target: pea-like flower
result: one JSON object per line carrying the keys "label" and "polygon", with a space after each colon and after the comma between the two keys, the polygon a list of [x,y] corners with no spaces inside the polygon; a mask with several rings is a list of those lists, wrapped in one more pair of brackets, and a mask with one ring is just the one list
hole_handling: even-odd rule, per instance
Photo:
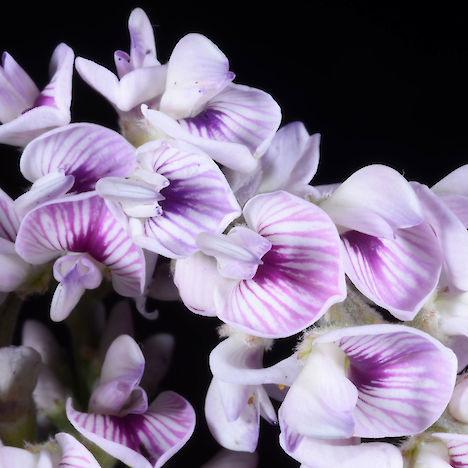
{"label": "pea-like flower", "polygon": [[63,43],[57,46],[53,53],[50,64],[51,80],[41,92],[28,75],[21,67],[7,52],[3,53],[0,69],[0,123],[0,142],[17,146],[24,146],[37,136],[53,128],[65,125],[70,122],[71,87],[73,68],[74,54],[71,48]]}
{"label": "pea-like flower", "polygon": [[159,468],[186,443],[194,430],[195,416],[193,408],[183,397],[172,391],[162,392],[149,406],[145,390],[139,386],[145,366],[145,360],[137,343],[129,335],[120,335],[109,347],[102,367],[100,379],[90,398],[88,413],[77,412],[72,406],[71,400],[67,400],[67,415],[70,421],[79,432],[111,455],[130,466],[145,468]]}

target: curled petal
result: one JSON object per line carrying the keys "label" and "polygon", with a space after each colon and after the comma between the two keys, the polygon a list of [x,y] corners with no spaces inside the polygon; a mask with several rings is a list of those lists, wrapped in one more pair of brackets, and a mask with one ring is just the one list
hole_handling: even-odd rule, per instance
{"label": "curled petal", "polygon": [[217,269],[217,264],[215,259],[200,252],[197,252],[187,258],[183,259],[177,259],[175,263],[174,282],[178,289],[181,298],[186,307],[195,313],[207,316],[217,316],[213,290],[218,287],[218,283],[231,284],[233,280],[228,280],[220,276]]}
{"label": "curled petal", "polygon": [[156,65],[143,68],[139,68],[129,71],[119,80],[116,75],[107,69],[89,60],[79,57],[75,60],[75,66],[82,79],[89,85],[104,96],[108,101],[121,111],[129,111],[137,106],[158,96],[163,92],[165,83],[166,71],[166,66]]}
{"label": "curled petal", "polygon": [[387,309],[396,317],[401,320],[412,320],[433,292],[438,282],[442,263],[440,247],[434,233],[425,222],[413,228],[395,230],[395,239],[388,239],[375,237],[355,231],[348,231],[341,235],[345,254],[345,270],[347,275],[356,287],[367,297],[379,305]]}
{"label": "curled petal", "polygon": [[189,132],[189,130],[182,127],[176,120],[161,112],[142,105],[141,110],[144,116],[152,126],[161,131],[172,138],[185,141],[198,147],[216,161],[228,167],[241,172],[249,172],[255,169],[257,162],[250,151],[245,145],[235,142],[207,138]]}
{"label": "curled petal", "polygon": [[338,187],[331,196],[319,204],[330,216],[334,221],[338,225],[373,236],[383,237],[391,239],[393,235],[393,231],[400,228],[407,228],[419,224],[425,219],[418,198],[407,181],[396,171],[386,166],[380,165],[370,165],[357,171]]}
{"label": "curled petal", "polygon": [[457,360],[453,352],[444,346],[437,340],[419,330],[401,325],[384,324],[345,328],[327,333],[316,339],[313,343],[334,342],[343,350],[350,362],[348,377],[359,391],[359,398],[354,415],[356,425],[354,435],[361,437],[395,437],[422,432],[437,420],[445,409],[451,397],[455,382],[457,367]]}
{"label": "curled petal", "polygon": [[220,293],[216,296],[218,315],[223,321],[256,336],[271,337],[284,337],[299,332],[319,319],[331,305],[344,299],[346,294],[339,238],[335,226],[326,214],[318,207],[286,192],[275,192],[270,194],[259,195],[250,200],[244,208],[244,216],[249,227],[272,243],[272,247],[262,258],[263,264],[259,266],[255,278],[234,283],[227,295]]}
{"label": "curled petal", "polygon": [[41,177],[33,184],[29,191],[26,192],[15,200],[15,207],[18,213],[24,216],[27,212],[41,204],[63,196],[73,187],[75,180],[73,175],[66,175],[61,171],[59,172],[54,172]]}
{"label": "curled petal", "polygon": [[225,408],[222,402],[222,388],[218,387],[219,382],[214,378],[211,383],[207,393],[205,404],[205,414],[208,426],[212,435],[220,445],[230,450],[252,452],[256,449],[258,441],[259,429],[259,415],[258,401],[252,396],[251,403],[247,403],[238,417],[233,420],[229,420],[226,415]]}
{"label": "curled petal", "polygon": [[107,351],[105,359],[102,367],[101,374],[100,383],[108,382],[114,380],[125,381],[132,387],[138,384],[143,374],[145,363],[143,355],[140,348],[133,338],[128,335],[121,335],[115,339]]}
{"label": "curled petal", "polygon": [[160,394],[149,407],[147,412],[143,414],[132,414],[122,417],[89,413],[81,413],[73,409],[70,398],[67,402],[67,416],[72,425],[83,435],[112,456],[135,468],[159,468],[186,443],[193,431],[195,423],[195,414],[193,409],[187,401],[176,393],[168,391]]}
{"label": "curled petal", "polygon": [[345,354],[335,345],[321,345],[317,344],[314,348],[308,358],[304,368],[298,376],[289,390],[279,410],[281,420],[288,426],[289,430],[303,436],[324,439],[336,439],[349,438],[353,433],[355,424],[353,415],[358,397],[358,392],[355,386],[345,377]]}
{"label": "curled petal", "polygon": [[[112,414],[122,416],[129,413],[133,407],[128,401],[132,393],[136,390],[144,371],[145,361],[142,353],[137,343],[128,335],[121,335],[114,340],[107,351],[101,371],[101,374],[98,386],[94,390],[90,398],[89,409],[92,412],[102,414]],[[135,394],[133,399],[135,404],[136,399],[141,402],[137,404],[139,414],[145,412],[147,408],[146,394],[141,397]]]}
{"label": "curled petal", "polygon": [[226,339],[216,346],[210,354],[209,361],[211,371],[215,377],[226,382],[248,385],[259,385],[269,383],[285,386],[286,385],[290,386],[297,376],[303,366],[302,362],[294,355],[281,361],[275,365],[265,368],[262,367],[263,355],[265,348],[268,344],[268,340],[257,339],[250,344],[234,335]]}
{"label": "curled petal", "polygon": [[51,303],[50,314],[52,321],[61,321],[68,317],[77,304],[84,293],[86,288],[80,283],[81,276],[77,266],[75,265],[66,277],[60,282],[55,290]]}
{"label": "curled petal", "polygon": [[74,175],[75,181],[72,190],[79,192],[92,190],[99,179],[110,176],[125,177],[133,170],[135,163],[135,148],[131,145],[117,132],[95,124],[85,123],[75,123],[46,133],[27,145],[20,159],[20,170],[29,181],[33,182],[48,174],[61,172],[65,175]]}
{"label": "curled petal", "polygon": [[169,60],[167,74],[166,89],[161,99],[161,111],[175,118],[190,117],[197,114],[202,107],[211,99],[225,88],[234,78],[234,74],[230,72],[227,58],[211,41],[201,34],[191,34],[185,36],[178,42],[173,51]]}
{"label": "curled petal", "polygon": [[259,265],[263,263],[261,259],[266,252],[271,249],[271,243],[265,238],[259,235],[255,232],[242,226],[238,226],[231,229],[227,235],[222,234],[202,233],[197,237],[197,245],[201,251],[208,255],[216,257],[219,271],[221,275],[227,278],[238,279],[253,279]]}

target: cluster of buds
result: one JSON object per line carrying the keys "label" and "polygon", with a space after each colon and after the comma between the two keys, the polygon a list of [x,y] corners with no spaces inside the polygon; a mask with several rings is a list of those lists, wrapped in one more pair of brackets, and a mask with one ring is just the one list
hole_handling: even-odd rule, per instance
{"label": "cluster of buds", "polygon": [[[21,147],[19,169],[32,186],[15,200],[0,190],[0,442],[0,467],[112,467],[119,461],[133,468],[159,468],[186,443],[195,429],[195,411],[189,402],[176,392],[157,390],[168,368],[174,344],[172,335],[151,335],[141,347],[135,340],[129,302],[119,302],[107,315],[100,300],[111,292],[130,299],[145,319],[156,319],[159,312],[146,310],[147,297],[180,300],[192,313],[219,318],[222,341],[210,352],[209,361],[213,379],[207,392],[204,411],[211,434],[225,450],[204,466],[256,466],[261,417],[278,427],[278,443],[287,454],[307,468],[413,468],[468,465],[468,381],[463,373],[468,361],[468,165],[458,168],[432,187],[407,179],[386,165],[367,165],[339,184],[311,185],[319,164],[320,134],[310,135],[301,121],[281,125],[281,109],[268,93],[235,82],[226,56],[206,36],[191,33],[179,40],[165,65],[158,61],[151,24],[142,9],[134,9],[129,18],[130,52],[115,51],[116,73],[76,54],[63,43],[52,53],[50,82],[41,92],[12,57],[4,52],[0,69],[0,142]],[[73,338],[74,376],[48,324],[30,320],[23,323],[20,344],[11,339],[20,299],[51,289],[50,320],[67,323]],[[73,71],[112,104],[118,116],[120,132],[87,122],[69,122]],[[298,342],[289,357],[264,368],[264,353],[276,345],[274,340],[295,337]],[[94,335],[100,338],[91,343],[88,313],[95,317]]]}

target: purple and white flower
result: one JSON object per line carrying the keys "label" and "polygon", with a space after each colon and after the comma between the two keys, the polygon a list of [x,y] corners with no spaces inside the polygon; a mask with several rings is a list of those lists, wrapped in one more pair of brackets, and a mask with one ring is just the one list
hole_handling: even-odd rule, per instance
{"label": "purple and white flower", "polygon": [[43,264],[59,257],[54,264],[54,277],[59,283],[52,300],[51,309],[51,318],[56,321],[64,320],[76,305],[86,289],[93,289],[99,287],[106,270],[110,271],[114,290],[122,295],[129,297],[137,297],[142,294],[146,279],[145,272],[145,260],[142,250],[134,243],[124,227],[107,206],[104,200],[92,191],[46,203],[31,211],[26,215],[20,227],[16,241],[16,250],[23,259],[32,264]]}
{"label": "purple and white flower", "polygon": [[74,53],[67,45],[62,43],[57,46],[53,53],[49,67],[51,80],[41,92],[28,75],[7,52],[3,53],[0,69],[0,123],[0,142],[17,146],[24,146],[36,137],[50,129],[68,124],[70,120],[71,88],[73,69]]}
{"label": "purple and white flower", "polygon": [[139,112],[139,105],[146,102],[152,103],[155,98],[158,102],[164,89],[166,78],[166,66],[162,66],[157,59],[153,29],[147,16],[141,8],[135,8],[129,18],[128,25],[130,36],[130,54],[119,50],[114,53],[114,59],[117,72],[117,76],[109,70],[87,59],[78,56],[75,62],[76,69],[82,78],[91,86],[108,99],[117,111],[124,114],[138,107]]}
{"label": "purple and white flower", "polygon": [[383,165],[371,165],[358,170],[325,198],[319,201],[319,206],[324,209],[337,225],[343,245],[346,274],[356,287],[367,297],[380,306],[388,310],[400,320],[412,320],[434,291],[438,283],[442,264],[442,256],[438,241],[425,218],[419,199],[409,183],[395,170]]}
{"label": "purple and white flower", "polygon": [[376,438],[406,436],[424,431],[440,417],[449,402],[455,383],[458,362],[452,351],[424,332],[405,326],[384,324],[353,327],[331,331],[314,339],[311,343],[305,342],[307,358],[303,369],[291,386],[279,410],[280,423],[284,436],[284,445],[290,452],[305,437],[317,439],[348,439],[352,437]]}
{"label": "purple and white flower", "polygon": [[202,232],[221,233],[236,218],[240,215],[240,209],[230,188],[223,174],[210,157],[197,148],[183,142],[172,140],[158,140],[139,147],[137,151],[137,168],[125,179],[117,177],[105,177],[98,181],[96,188],[100,195],[119,204],[124,213],[130,218],[130,226],[133,237],[138,244],[146,249],[170,258],[186,257],[197,251],[196,238]]}
{"label": "purple and white flower", "polygon": [[127,335],[121,335],[112,344],[107,352],[102,368],[100,379],[90,398],[88,413],[77,412],[72,406],[71,400],[67,400],[67,415],[70,421],[79,432],[109,454],[130,466],[145,468],[159,468],[185,444],[194,430],[195,420],[194,410],[186,400],[175,392],[167,391],[163,392],[148,406],[146,391],[139,385],[145,366],[145,361],[140,349],[135,341]]}
{"label": "purple and white flower", "polygon": [[[244,206],[243,215],[247,225],[234,227],[227,235],[205,233],[198,237],[197,244],[204,254],[195,254],[187,259],[177,260],[174,279],[184,303],[192,310],[205,315],[216,315],[227,324],[253,335],[272,338],[289,336],[299,332],[319,319],[331,305],[345,299],[346,293],[339,238],[335,226],[324,212],[314,205],[286,192],[257,195]],[[208,284],[205,278],[211,280]]]}
{"label": "purple and white flower", "polygon": [[229,331],[229,337],[214,348],[210,355],[210,367],[213,373],[213,379],[207,393],[205,404],[205,416],[211,433],[220,445],[231,450],[252,452],[256,449],[259,435],[260,415],[271,424],[277,424],[277,416],[269,397],[268,384],[273,384],[284,390],[290,386],[302,368],[302,363],[294,356],[270,367],[263,368],[263,356],[265,349],[271,346],[272,340],[264,339],[243,334],[228,327],[223,327]]}
{"label": "purple and white flower", "polygon": [[23,176],[33,184],[30,190],[15,200],[15,206],[18,211],[23,214],[42,203],[58,198],[68,193],[79,193],[94,190],[97,181],[104,177],[125,177],[131,173],[135,167],[136,161],[136,149],[116,132],[96,124],[84,123],[74,123],[48,132],[35,139],[26,146],[20,159],[20,168]]}
{"label": "purple and white flower", "polygon": [[182,38],[175,47],[167,64],[162,66],[156,58],[154,38],[151,24],[142,9],[135,9],[130,16],[129,23],[131,42],[131,55],[118,51],[114,56],[120,80],[110,71],[87,59],[77,58],[75,67],[82,78],[111,102],[120,114],[120,123],[125,136],[137,146],[152,140],[167,136],[186,141],[198,147],[220,163],[236,170],[247,172],[256,168],[256,159],[265,152],[280,123],[281,113],[277,104],[266,92],[233,83],[234,74],[230,72],[227,58],[209,39],[200,34],[189,34]]}

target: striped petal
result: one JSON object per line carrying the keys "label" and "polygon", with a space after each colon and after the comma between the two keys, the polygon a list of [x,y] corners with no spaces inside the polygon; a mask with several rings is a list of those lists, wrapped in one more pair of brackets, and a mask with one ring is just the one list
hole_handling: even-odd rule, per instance
{"label": "striped petal", "polygon": [[161,112],[150,108],[145,105],[141,105],[141,112],[151,126],[155,128],[157,132],[162,132],[172,138],[185,141],[196,146],[209,155],[214,160],[228,167],[245,173],[253,170],[257,167],[257,162],[247,147],[241,144],[232,142],[220,141],[201,137],[190,133],[185,129],[180,126],[176,120]]}
{"label": "striped petal", "polygon": [[304,438],[292,450],[287,447],[284,434],[280,434],[280,445],[289,455],[304,465],[304,467],[315,468],[329,468],[333,467],[350,468],[403,468],[403,461],[402,456],[398,447],[387,443],[376,442],[368,443],[359,443],[359,439],[350,439],[324,440],[309,438]]}
{"label": "striped petal", "polygon": [[356,287],[367,297],[380,306],[384,307],[400,320],[412,320],[434,290],[438,282],[442,263],[440,248],[433,232],[425,222],[413,228],[395,230],[395,239],[388,239],[375,237],[355,231],[348,231],[341,235],[345,254],[345,270],[347,275]]}
{"label": "striped petal", "polygon": [[270,95],[260,90],[237,84],[231,84],[210,100],[203,111],[196,116],[179,120],[180,125],[193,135],[214,140],[239,143],[247,147],[256,157],[260,157],[267,149],[279,126],[281,118],[280,108]]}
{"label": "striped petal", "polygon": [[447,447],[449,454],[450,466],[454,468],[468,467],[468,435],[464,434],[450,433],[433,433],[432,436],[437,438],[441,440]]}
{"label": "striped petal", "polygon": [[450,399],[454,387],[457,369],[457,360],[452,351],[424,332],[406,326],[385,324],[353,327],[332,331],[316,339],[313,343],[334,342],[343,350],[350,362],[348,377],[359,391],[359,397],[354,414],[355,422],[354,436],[375,438],[404,436],[422,432],[437,420],[445,409]]}
{"label": "striped petal", "polygon": [[59,172],[75,176],[75,182],[71,190],[79,192],[92,190],[99,179],[110,176],[125,177],[132,171],[135,165],[135,148],[124,139],[119,133],[96,124],[84,123],[75,123],[46,133],[37,138],[27,145],[20,159],[20,169],[25,178],[33,182],[48,174]]}
{"label": "striped petal", "polygon": [[325,213],[318,207],[286,192],[276,192],[271,194],[258,195],[247,203],[244,209],[244,216],[249,227],[271,242],[272,248],[262,257],[263,265],[259,265],[255,278],[235,283],[226,297],[220,295],[216,296],[218,315],[225,322],[254,335],[266,337],[285,337],[299,332],[319,319],[331,305],[344,299],[346,293],[339,239],[335,226]]}
{"label": "striped petal", "polygon": [[100,468],[100,466],[92,454],[79,442],[71,435],[62,432],[55,435],[55,438],[60,448],[62,453],[59,467],[80,468]]}
{"label": "striped petal", "polygon": [[145,279],[145,262],[142,250],[134,244],[132,240],[125,230],[108,208],[104,200],[93,192],[74,196],[42,205],[26,215],[20,228],[16,243],[17,252],[28,262],[34,264],[43,264],[66,252],[87,253],[97,261],[110,269],[114,288],[120,295],[133,297],[141,295]]}
{"label": "striped petal", "polygon": [[145,238],[136,238],[143,247],[171,258],[186,257],[197,251],[196,238],[202,232],[221,233],[240,213],[240,209],[230,188],[222,173],[212,159],[192,146],[178,142],[161,141],[150,143],[139,148],[139,156],[150,155],[153,171],[163,176],[169,181],[169,185],[161,190],[164,200],[158,202],[162,209],[162,215],[147,219],[144,226]]}
{"label": "striped petal", "polygon": [[124,417],[86,413],[81,413],[73,409],[70,398],[67,402],[67,416],[74,427],[84,436],[114,457],[135,468],[159,468],[186,443],[193,431],[195,423],[195,414],[193,409],[186,400],[174,392],[167,391],[160,394],[144,414],[130,414]]}

